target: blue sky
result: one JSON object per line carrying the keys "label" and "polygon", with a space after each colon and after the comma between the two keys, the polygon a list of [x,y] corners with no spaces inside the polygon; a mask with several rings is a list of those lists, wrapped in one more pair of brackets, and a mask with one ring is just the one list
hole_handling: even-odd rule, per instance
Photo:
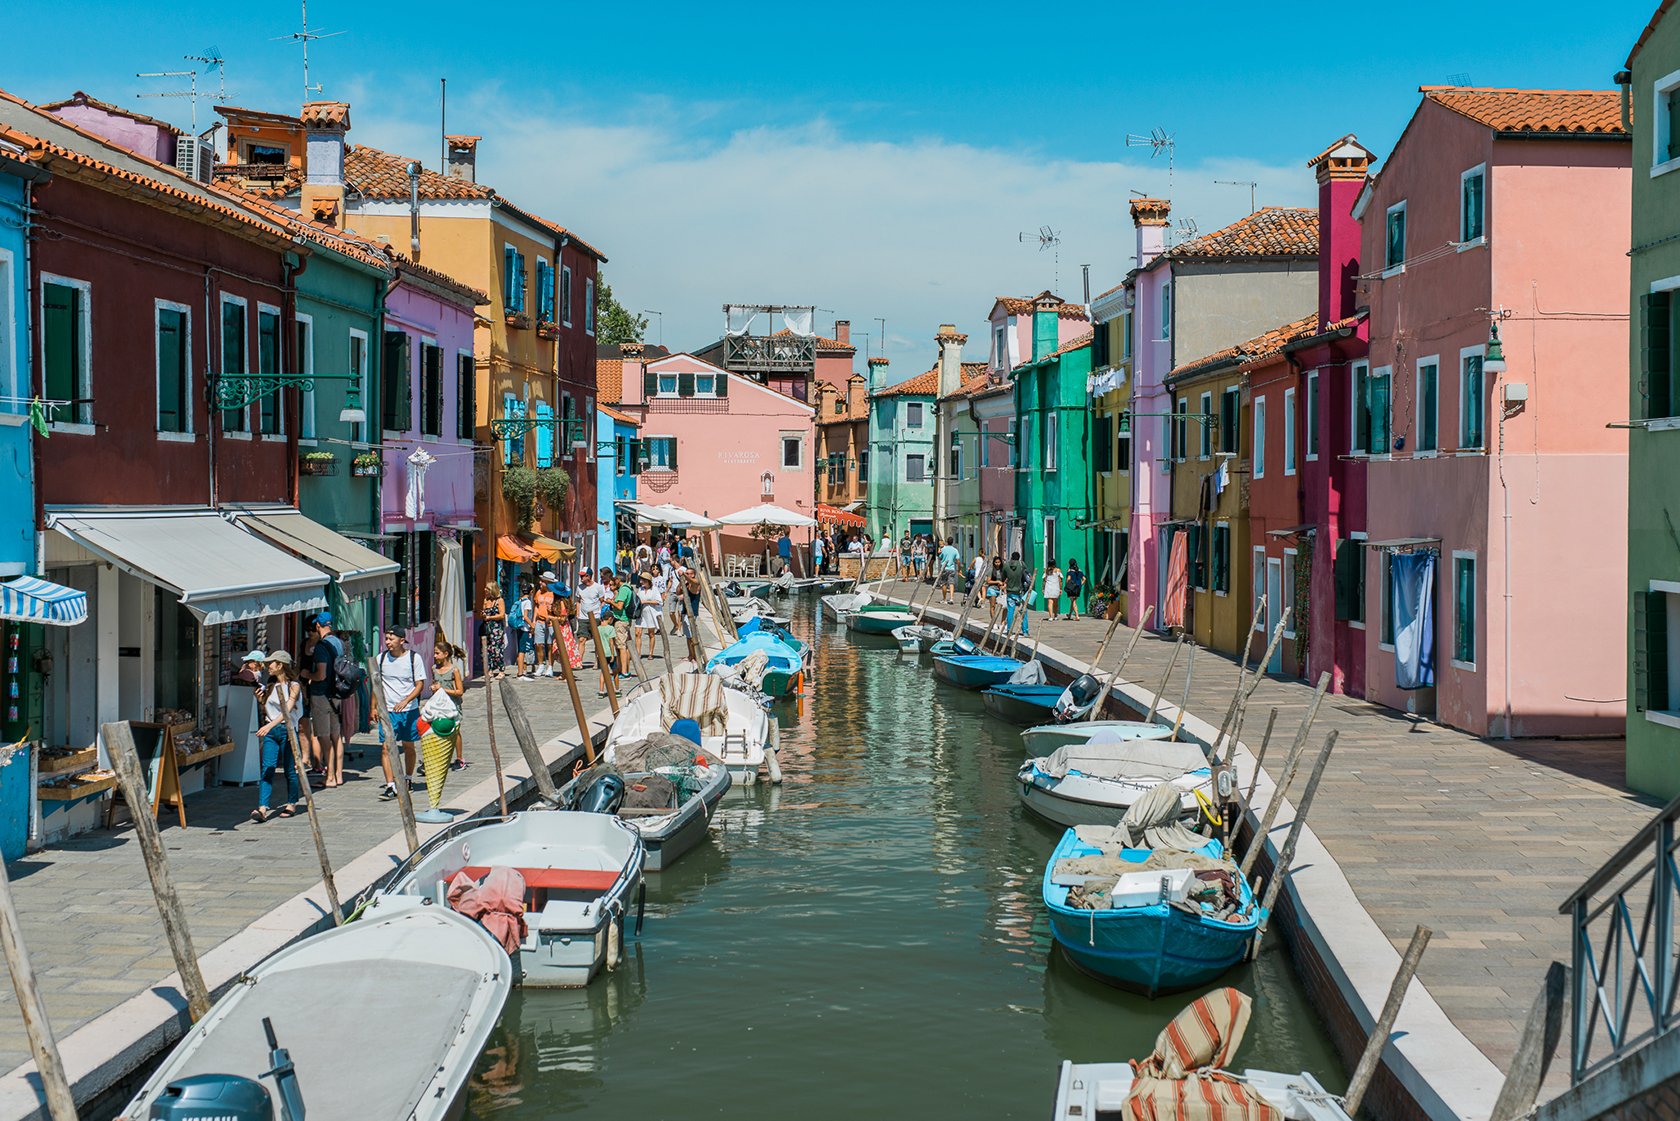
{"label": "blue sky", "polygon": [[[1093,292],[1112,286],[1131,264],[1127,192],[1168,193],[1167,161],[1125,141],[1159,127],[1174,135],[1173,210],[1207,232],[1248,212],[1249,190],[1214,180],[1256,180],[1259,203],[1310,205],[1315,195],[1303,161],[1347,131],[1383,155],[1416,107],[1418,84],[1605,89],[1656,5],[1653,0],[1611,0],[1595,5],[1480,3],[1207,5],[1145,20],[1126,7],[1001,5],[866,4],[846,6],[528,4],[505,0],[484,20],[459,3],[374,4],[313,0],[311,25],[342,34],[313,45],[311,79],[353,106],[351,139],[437,163],[437,77],[449,77],[450,130],[484,134],[480,176],[510,197],[576,230],[608,253],[607,275],[629,307],[662,310],[665,343],[694,348],[717,336],[724,301],[817,304],[819,325],[849,317],[858,342],[881,354],[880,316],[894,380],[928,368],[939,323],[958,323],[977,358],[992,297],[1051,287],[1079,299],[1079,265],[1091,264]],[[186,99],[135,99],[175,83],[134,78],[136,72],[186,68],[180,57],[215,44],[227,59],[230,101],[291,112],[302,99],[301,53],[294,43],[269,41],[298,29],[296,1],[178,5],[161,21],[155,4],[100,1],[12,6],[9,36],[38,48],[11,52],[0,85],[35,102],[78,90],[186,124]],[[1062,236],[1059,257],[1017,237],[1047,224]]]}

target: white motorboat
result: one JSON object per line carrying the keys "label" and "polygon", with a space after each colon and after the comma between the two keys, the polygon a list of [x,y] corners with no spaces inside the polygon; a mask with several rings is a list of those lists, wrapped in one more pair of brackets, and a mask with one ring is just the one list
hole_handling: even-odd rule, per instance
{"label": "white motorboat", "polygon": [[1021,734],[1024,747],[1028,755],[1047,756],[1063,746],[1082,744],[1090,741],[1094,738],[1114,740],[1157,740],[1170,738],[1174,729],[1169,725],[1126,720],[1097,720],[1037,725],[1025,729]]}
{"label": "white motorboat", "polygon": [[666,734],[618,746],[612,766],[592,768],[577,775],[558,791],[563,804],[582,813],[590,786],[605,775],[617,774],[623,782],[622,801],[611,811],[641,835],[646,851],[645,871],[661,872],[705,838],[716,808],[733,783],[724,762],[686,740]]}
{"label": "white motorboat", "polygon": [[416,900],[446,908],[470,909],[461,874],[472,884],[483,883],[493,870],[512,869],[518,872],[524,893],[524,929],[515,958],[523,985],[542,987],[579,987],[587,984],[622,945],[626,913],[642,882],[646,851],[640,833],[612,814],[531,810],[498,817],[461,820],[428,840],[397,871],[388,887],[374,896],[365,914],[376,919],[389,907],[404,907]]}
{"label": "white motorboat", "polygon": [[896,628],[891,632],[901,651],[908,653],[914,653],[933,643],[950,637],[950,632],[940,627],[930,624],[913,624]]}
{"label": "white motorboat", "polygon": [[[121,1116],[140,1120],[165,1101],[183,1111],[162,1116],[272,1116],[268,1089],[257,1079],[273,1075],[285,1117],[301,1118],[302,1101],[307,1099],[309,1121],[437,1121],[458,1116],[475,1062],[498,1022],[515,976],[502,945],[479,924],[444,907],[426,907],[410,896],[358,921],[320,933],[282,949],[242,977],[183,1038],[127,1105]],[[376,1062],[355,1062],[349,1057],[366,1051],[369,1039],[386,1041]],[[262,1112],[245,1114],[235,1107],[243,1102]]]}
{"label": "white motorboat", "polygon": [[775,723],[754,696],[739,690],[726,688],[720,676],[702,673],[668,673],[641,685],[621,699],[619,715],[609,731],[601,757],[615,763],[618,749],[652,735],[671,732],[678,720],[693,720],[698,726],[701,747],[723,761],[735,785],[748,785],[757,782],[760,769],[766,769],[772,782],[781,782],[780,764],[776,756],[779,737]]}
{"label": "white motorboat", "polygon": [[1198,744],[1158,740],[1101,739],[1089,742],[1064,745],[1048,756],[1028,758],[1017,773],[1018,792],[1026,808],[1061,826],[1114,825],[1145,792],[1160,783],[1168,783],[1180,790],[1180,811],[1192,815],[1197,808],[1196,790],[1211,787],[1211,769]]}
{"label": "white motorboat", "polygon": [[860,607],[874,600],[866,588],[858,591],[825,595],[821,597],[821,609],[824,615],[837,622],[843,622],[846,616]]}
{"label": "white motorboat", "polygon": [[[1064,1061],[1060,1068],[1053,1121],[1095,1121],[1102,1118],[1117,1118],[1128,1115],[1122,1107],[1138,1080],[1129,1063],[1075,1063]],[[1348,1117],[1332,1095],[1309,1073],[1289,1074],[1251,1069],[1224,1077],[1259,1095],[1288,1121],[1348,1121]]]}

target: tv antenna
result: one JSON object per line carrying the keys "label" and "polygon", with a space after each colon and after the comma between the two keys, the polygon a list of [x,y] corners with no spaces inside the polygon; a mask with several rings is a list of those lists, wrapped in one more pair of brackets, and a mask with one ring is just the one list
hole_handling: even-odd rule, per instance
{"label": "tv antenna", "polygon": [[309,78],[309,45],[313,41],[345,34],[346,32],[327,32],[313,31],[309,28],[307,16],[307,0],[300,0],[302,18],[300,31],[285,35],[271,38],[270,41],[289,41],[301,43],[303,50],[303,78],[304,100],[308,101],[312,94],[320,93],[323,87],[319,84],[311,85]]}
{"label": "tv antenna", "polygon": [[1256,199],[1257,181],[1214,180],[1214,184],[1224,185],[1247,186],[1250,191],[1250,214],[1254,213],[1256,209]]}
{"label": "tv antenna", "polygon": [[1038,243],[1040,253],[1047,249],[1052,250],[1054,266],[1052,288],[1059,287],[1059,246],[1061,242],[1060,234],[1043,224],[1036,233],[1021,232],[1017,237],[1022,244],[1034,238]]}
{"label": "tv antenna", "polygon": [[1177,226],[1177,232],[1180,238],[1188,240],[1198,236],[1198,226],[1194,218],[1190,217],[1178,219]]}
{"label": "tv antenna", "polygon": [[1151,158],[1159,157],[1164,151],[1168,164],[1168,187],[1167,198],[1171,197],[1173,179],[1175,148],[1175,137],[1157,126],[1147,135],[1127,134],[1125,142],[1127,147],[1151,147]]}
{"label": "tv antenna", "polygon": [[171,98],[186,97],[191,99],[192,131],[196,136],[196,113],[199,94],[197,87],[197,70],[182,71],[146,72],[135,74],[139,78],[174,78],[185,77],[189,78],[189,88],[185,90],[173,90],[142,93],[135,95],[137,99],[146,98]]}

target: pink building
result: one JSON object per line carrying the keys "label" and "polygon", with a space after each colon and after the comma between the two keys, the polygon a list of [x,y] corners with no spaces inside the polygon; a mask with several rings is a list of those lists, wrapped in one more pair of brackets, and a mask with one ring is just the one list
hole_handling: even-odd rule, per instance
{"label": "pink building", "polygon": [[86,130],[108,139],[131,152],[167,166],[176,166],[190,176],[198,176],[196,162],[182,161],[185,166],[177,165],[177,150],[185,144],[197,152],[196,141],[171,124],[95,98],[80,90],[67,99],[42,105],[38,108]]}
{"label": "pink building", "polygon": [[[1364,595],[1367,697],[1482,735],[1616,734],[1624,726],[1627,437],[1608,423],[1625,420],[1631,141],[1614,91],[1534,91],[1423,87],[1423,100],[1386,163],[1362,191],[1354,211],[1364,227],[1361,262],[1370,313],[1368,361],[1351,363],[1353,455],[1367,457],[1367,531],[1355,582]],[[1394,628],[1391,600],[1407,601],[1407,569],[1415,583],[1433,593],[1433,627]],[[1433,687],[1400,688],[1410,638],[1421,632],[1434,641]],[[1427,558],[1435,560],[1432,582],[1422,582]]]}
{"label": "pink building", "polygon": [[[609,380],[602,378],[603,399],[639,421],[641,470],[638,480],[638,501],[648,505],[671,503],[714,518],[768,501],[809,516],[814,508],[813,463],[815,408],[742,375],[732,373],[685,352],[647,359],[639,343],[622,346],[621,389],[617,400],[608,400]],[[763,551],[745,533],[724,533],[726,551],[751,554]]]}

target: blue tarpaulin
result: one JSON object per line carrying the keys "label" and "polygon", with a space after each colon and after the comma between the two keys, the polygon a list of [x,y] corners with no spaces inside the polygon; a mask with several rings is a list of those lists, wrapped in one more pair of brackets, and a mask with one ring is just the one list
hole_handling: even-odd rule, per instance
{"label": "blue tarpaulin", "polygon": [[1431,552],[1390,554],[1390,568],[1392,625],[1394,637],[1396,684],[1401,689],[1433,688],[1435,681],[1434,653],[1433,586],[1436,558]]}

